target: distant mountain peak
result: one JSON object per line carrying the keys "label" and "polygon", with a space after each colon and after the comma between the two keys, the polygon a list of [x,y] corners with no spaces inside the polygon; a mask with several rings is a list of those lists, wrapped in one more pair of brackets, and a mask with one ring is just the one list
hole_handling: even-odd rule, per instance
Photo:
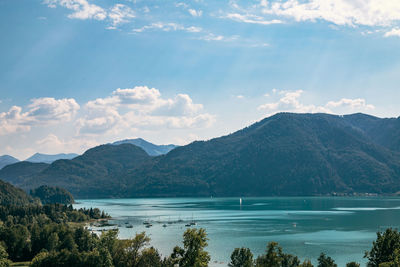
{"label": "distant mountain peak", "polygon": [[49,164],[57,160],[62,159],[72,159],[80,155],[74,153],[70,153],[50,154],[36,153],[33,155],[24,161],[26,161],[36,163],[49,163]]}
{"label": "distant mountain peak", "polygon": [[172,144],[164,145],[156,145],[145,140],[141,138],[136,138],[132,139],[127,139],[119,141],[112,143],[112,145],[131,144],[139,147],[143,149],[148,155],[153,156],[157,156],[166,154],[173,149],[177,147],[177,146]]}
{"label": "distant mountain peak", "polygon": [[12,164],[19,162],[19,160],[9,155],[3,155],[1,156],[0,157],[0,169],[1,169],[6,166]]}

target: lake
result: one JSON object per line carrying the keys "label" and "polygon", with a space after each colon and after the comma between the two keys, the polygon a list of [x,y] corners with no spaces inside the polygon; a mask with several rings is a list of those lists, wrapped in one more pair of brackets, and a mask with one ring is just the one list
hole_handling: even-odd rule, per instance
{"label": "lake", "polygon": [[[400,198],[388,197],[269,197],[267,198],[243,198],[241,206],[238,198],[181,198],[107,199],[76,200],[75,208],[87,207],[96,207],[110,214],[113,218],[110,222],[118,226],[121,238],[129,238],[140,232],[145,231],[151,238],[151,244],[155,247],[165,256],[171,254],[173,246],[182,244],[182,235],[186,228],[185,224],[189,223],[193,220],[198,224],[194,227],[206,229],[209,239],[207,250],[211,256],[210,266],[227,266],[231,253],[235,247],[249,247],[255,256],[264,252],[267,243],[271,241],[279,242],[285,252],[297,255],[302,260],[308,258],[315,264],[320,253],[324,252],[333,258],[339,266],[345,266],[345,262],[356,261],[365,265],[364,252],[370,249],[378,231],[382,231],[389,227],[398,228],[400,224]],[[146,228],[143,222],[149,221],[154,225],[150,228]]]}

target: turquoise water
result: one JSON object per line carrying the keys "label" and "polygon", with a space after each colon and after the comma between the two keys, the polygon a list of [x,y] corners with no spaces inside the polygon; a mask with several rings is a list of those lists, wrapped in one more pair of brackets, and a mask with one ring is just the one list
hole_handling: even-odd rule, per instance
{"label": "turquoise water", "polygon": [[[364,252],[370,249],[377,231],[381,231],[389,227],[398,228],[400,224],[400,198],[380,197],[299,197],[293,198],[278,197],[274,198],[243,198],[241,206],[238,198],[196,198],[120,199],[79,200],[73,207],[97,207],[114,217],[111,221],[120,229],[120,238],[129,238],[140,232],[145,231],[152,239],[151,244],[160,250],[163,256],[169,255],[175,245],[181,245],[182,235],[186,228],[185,224],[193,220],[197,223],[196,227],[205,228],[208,234],[209,240],[207,249],[210,253],[212,258],[210,266],[226,266],[232,251],[237,247],[249,247],[256,256],[263,253],[268,242],[273,241],[279,242],[286,252],[298,255],[302,260],[306,258],[315,263],[320,253],[324,252],[335,260],[339,266],[345,266],[345,262],[356,261],[365,265]],[[145,228],[143,221],[149,221],[154,225],[150,228]]]}

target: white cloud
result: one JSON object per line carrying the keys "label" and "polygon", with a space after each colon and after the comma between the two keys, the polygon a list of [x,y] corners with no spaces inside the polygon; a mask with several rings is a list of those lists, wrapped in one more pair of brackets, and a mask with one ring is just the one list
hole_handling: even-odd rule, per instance
{"label": "white cloud", "polygon": [[178,2],[180,3],[176,3],[175,6],[178,7],[188,8],[189,6],[189,5],[183,2]]}
{"label": "white cloud", "polygon": [[40,122],[46,124],[54,122],[65,121],[69,121],[73,118],[80,107],[74,99],[59,99],[59,100],[52,98],[40,98],[31,100],[32,103],[28,106],[29,112],[25,114],[26,118],[35,122]]}
{"label": "white cloud", "polygon": [[369,104],[367,104],[365,99],[361,99],[361,98],[354,99],[342,98],[341,100],[334,102],[336,101],[330,101],[325,105],[328,109],[329,108],[348,107],[352,109],[360,109],[371,110],[375,108],[373,105]]}
{"label": "white cloud", "polygon": [[400,20],[400,1],[394,0],[366,0],[362,1],[352,0],[307,0],[303,1],[293,0],[288,0],[284,1],[261,1],[259,5],[263,7],[262,11],[264,14],[280,16],[291,18],[297,21],[309,21],[324,20],[339,25],[358,26],[356,25],[373,26],[388,26],[392,25]]}
{"label": "white cloud", "polygon": [[117,4],[113,7],[111,8],[108,14],[109,19],[110,19],[113,26],[114,27],[115,27],[120,24],[128,22],[130,18],[134,18],[136,16],[135,15],[132,9],[125,5],[121,4]]}
{"label": "white cloud", "polygon": [[215,120],[215,116],[207,113],[200,113],[203,109],[203,105],[194,103],[188,94],[178,94],[173,98],[163,98],[159,90],[142,86],[138,86],[133,88],[115,90],[111,96],[90,101],[85,106],[88,115],[78,121],[79,132],[83,134],[97,134],[112,131],[116,133],[128,128],[134,129],[162,127],[173,128],[200,128],[209,127]]}
{"label": "white cloud", "polygon": [[393,29],[389,31],[384,34],[384,37],[391,37],[395,36],[400,37],[400,28],[393,28]]}
{"label": "white cloud", "polygon": [[189,9],[188,10],[188,11],[190,14],[191,15],[194,17],[201,17],[203,13],[201,10]]}
{"label": "white cloud", "polygon": [[273,24],[277,24],[284,23],[280,20],[275,19],[271,20],[266,20],[263,18],[259,16],[250,14],[242,15],[244,14],[234,13],[229,13],[226,15],[222,17],[234,20],[240,22],[248,23],[253,24],[269,25]]}
{"label": "white cloud", "polygon": [[44,0],[44,3],[48,5],[51,8],[55,8],[59,6],[66,8],[73,11],[72,13],[68,15],[68,18],[85,20],[89,19],[93,19],[102,21],[108,19],[112,25],[106,28],[108,29],[116,29],[117,25],[128,22],[130,19],[135,17],[133,10],[129,7],[123,4],[117,4],[107,9],[95,4],[89,3],[89,0]]}
{"label": "white cloud", "polygon": [[239,99],[243,99],[246,98],[242,95],[237,95],[236,98]]}
{"label": "white cloud", "polygon": [[149,30],[159,30],[167,32],[174,31],[184,31],[193,33],[196,32],[201,32],[203,28],[193,26],[187,27],[177,23],[169,23],[157,22],[149,25],[146,25],[140,28],[136,28],[132,30],[132,31],[136,33],[140,33]]}
{"label": "white cloud", "polygon": [[20,112],[22,112],[22,108],[17,106],[13,106],[8,110],[10,111],[0,113],[0,135],[6,135],[12,133],[23,131],[28,131],[30,130],[30,126],[25,124],[25,115]]}
{"label": "white cloud", "polygon": [[58,5],[64,7],[73,11],[74,12],[68,15],[69,18],[82,19],[82,20],[89,19],[104,20],[107,16],[107,12],[103,8],[99,6],[94,4],[90,4],[87,0],[44,0],[44,3],[48,5],[49,7],[54,8]]}
{"label": "white cloud", "polygon": [[75,116],[80,107],[74,99],[59,99],[59,100],[52,98],[40,98],[36,99],[32,99],[31,104],[27,106],[28,110],[26,112],[22,112],[22,108],[18,106],[12,106],[9,111],[0,113],[0,135],[4,135],[24,131],[29,131],[33,127],[69,121]]}
{"label": "white cloud", "polygon": [[285,112],[308,113],[316,113],[320,112],[327,113],[338,113],[342,114],[351,112],[362,111],[369,111],[375,108],[372,104],[367,104],[365,100],[360,98],[354,99],[343,98],[338,101],[330,101],[324,105],[320,106],[310,104],[310,105],[302,103],[300,100],[301,96],[304,92],[303,90],[289,91],[273,89],[274,93],[280,95],[279,101],[274,102],[270,102],[259,106],[258,109],[269,112],[269,114],[279,112]]}
{"label": "white cloud", "polygon": [[37,152],[50,154],[54,154],[62,152],[65,153],[76,153],[79,151],[83,151],[98,145],[101,144],[92,139],[78,138],[74,138],[67,140],[65,140],[52,133],[50,133],[45,137],[36,141],[35,144],[39,149]]}
{"label": "white cloud", "polygon": [[221,41],[228,42],[236,40],[240,37],[236,35],[232,36],[228,36],[218,35],[212,33],[208,33],[207,35],[202,36],[196,39],[199,39],[197,40],[212,41]]}

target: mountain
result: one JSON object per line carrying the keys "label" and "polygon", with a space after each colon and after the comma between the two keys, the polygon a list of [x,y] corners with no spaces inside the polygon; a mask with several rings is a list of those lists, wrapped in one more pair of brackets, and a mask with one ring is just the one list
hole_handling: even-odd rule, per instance
{"label": "mountain", "polygon": [[34,163],[23,161],[19,162],[5,166],[4,168],[0,170],[0,179],[10,183],[14,185],[19,186],[23,183],[24,183],[31,177],[38,174],[42,171],[49,166],[49,164],[43,163]]}
{"label": "mountain", "polygon": [[30,203],[33,201],[32,198],[27,195],[23,190],[19,189],[8,183],[1,180],[0,181],[0,204],[1,206],[12,205],[22,205]]}
{"label": "mountain", "polygon": [[[313,195],[367,193],[392,194],[400,192],[400,153],[397,146],[399,139],[399,119],[382,119],[362,114],[339,116],[324,114],[303,114],[279,113],[234,133],[207,141],[197,141],[185,146],[178,147],[163,155],[150,157],[143,149],[130,144],[114,145],[105,145],[93,148],[73,160],[58,160],[41,171],[17,179],[21,187],[26,190],[46,184],[65,188],[78,198],[109,197],[144,197],[183,196],[240,196]],[[4,175],[4,170],[0,170],[0,180]],[[9,181],[13,180],[9,172]]]}
{"label": "mountain", "polygon": [[129,186],[126,196],[181,196],[185,195],[244,196],[289,195],[318,195],[338,192],[343,193],[394,193],[400,190],[400,154],[379,143],[376,135],[357,124],[350,122],[361,115],[356,115],[350,118],[325,114],[300,114],[280,113],[230,135],[206,141],[196,142],[175,149],[163,157],[158,157],[138,170],[128,172],[123,178]]}
{"label": "mountain", "polygon": [[4,156],[0,156],[0,169],[4,168],[3,167],[8,165],[11,164],[18,162],[19,162],[19,160],[11,156],[7,155],[2,155]]}
{"label": "mountain", "polygon": [[46,154],[36,153],[30,157],[24,161],[26,161],[36,163],[47,163],[49,164],[57,160],[64,159],[72,159],[80,155],[73,153],[66,154],[64,153],[52,155]]}
{"label": "mountain", "polygon": [[352,125],[357,128],[358,128],[369,137],[376,143],[387,148],[387,149],[395,151],[400,152],[400,118],[388,118],[382,119],[372,116],[364,114],[359,113],[357,114],[349,115],[342,117],[346,120]]}
{"label": "mountain", "polygon": [[127,144],[131,144],[139,147],[143,149],[148,155],[153,156],[157,156],[161,155],[166,154],[170,151],[178,146],[172,144],[166,145],[156,145],[145,140],[140,138],[136,138],[138,139],[128,139],[111,143],[114,145]]}
{"label": "mountain", "polygon": [[52,204],[56,203],[65,204],[72,204],[74,203],[74,199],[70,192],[62,188],[58,187],[53,187],[45,185],[44,185],[32,190],[31,189],[30,195],[35,198],[39,198],[43,205],[44,204]]}
{"label": "mountain", "polygon": [[[54,162],[39,173],[29,177],[22,183],[17,185],[26,190],[28,190],[43,185],[48,185],[61,187],[66,189],[72,193],[75,197],[82,197],[86,198],[91,197],[120,196],[120,191],[128,185],[121,184],[119,179],[127,170],[136,168],[144,162],[150,160],[151,157],[142,149],[130,144],[124,144],[120,145],[102,145],[88,150],[83,155],[70,160],[59,160]],[[2,177],[1,170],[0,177]]]}

